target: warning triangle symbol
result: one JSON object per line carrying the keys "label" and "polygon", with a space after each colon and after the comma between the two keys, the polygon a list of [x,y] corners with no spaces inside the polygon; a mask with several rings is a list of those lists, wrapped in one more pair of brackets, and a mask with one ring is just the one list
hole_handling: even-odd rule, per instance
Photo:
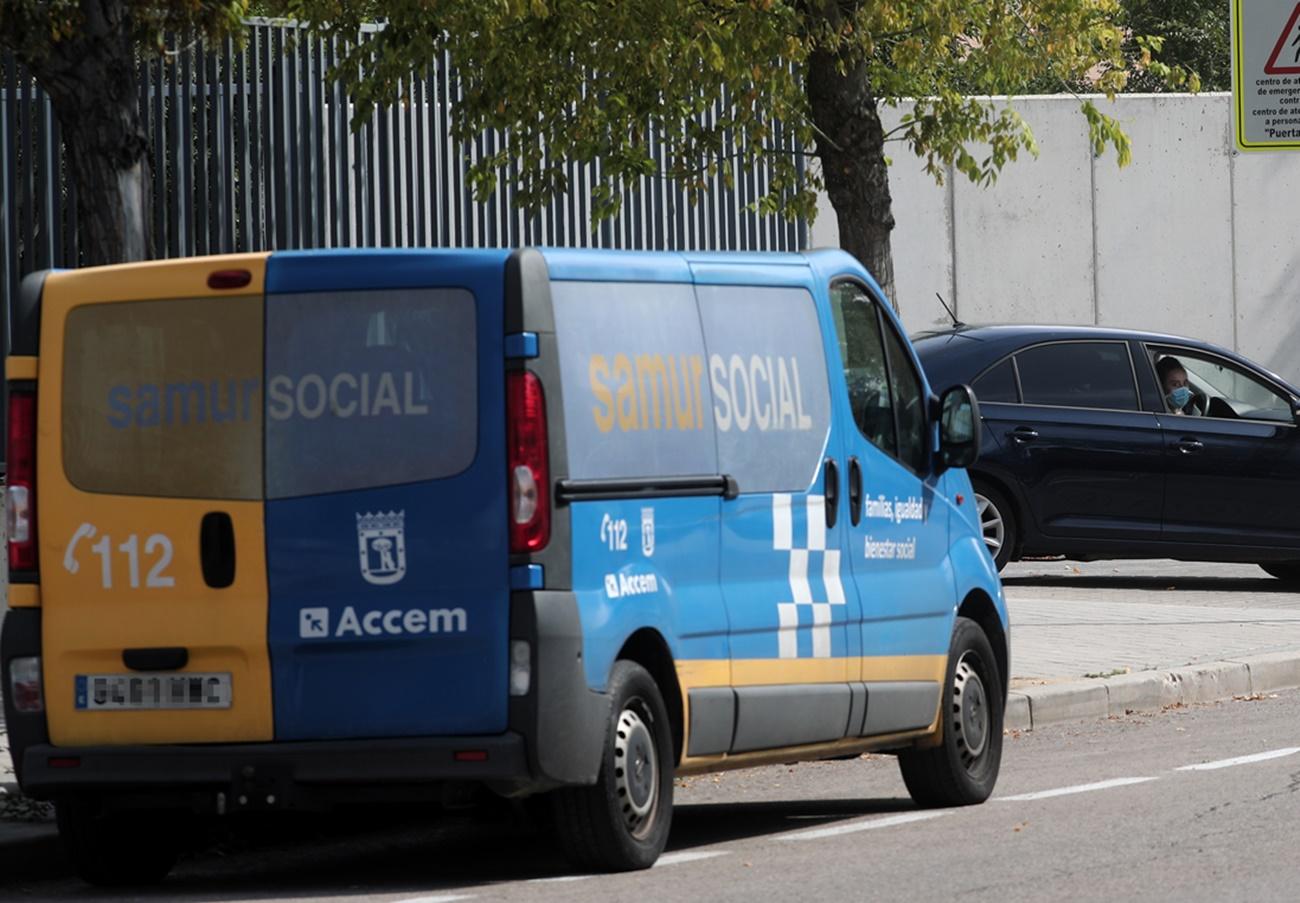
{"label": "warning triangle symbol", "polygon": [[1293,75],[1300,74],[1300,30],[1296,27],[1300,19],[1300,3],[1297,3],[1272,52],[1265,66],[1265,73],[1269,75]]}

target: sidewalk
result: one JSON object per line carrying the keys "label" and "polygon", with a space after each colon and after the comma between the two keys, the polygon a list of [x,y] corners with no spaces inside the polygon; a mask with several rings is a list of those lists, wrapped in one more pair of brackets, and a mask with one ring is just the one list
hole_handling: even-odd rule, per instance
{"label": "sidewalk", "polygon": [[1192,564],[1172,561],[1091,563],[1046,561],[1013,563],[1002,575],[1012,624],[1012,680],[1006,720],[1006,729],[1027,730],[1054,722],[1119,715],[1135,711],[1158,711],[1167,706],[1245,697],[1300,686],[1300,593],[1291,592],[1254,565]]}
{"label": "sidewalk", "polygon": [[[1168,561],[1127,563],[1043,561],[1012,564],[1003,575],[1012,626],[1012,678],[1005,725],[1008,730],[1029,730],[1055,722],[1103,718],[1135,711],[1158,711],[1168,706],[1252,696],[1300,686],[1300,597],[1253,565],[1188,564]],[[5,793],[15,793],[7,750],[0,751],[0,871],[53,856],[54,827],[47,814]],[[0,715],[0,748],[4,747],[3,722]]]}

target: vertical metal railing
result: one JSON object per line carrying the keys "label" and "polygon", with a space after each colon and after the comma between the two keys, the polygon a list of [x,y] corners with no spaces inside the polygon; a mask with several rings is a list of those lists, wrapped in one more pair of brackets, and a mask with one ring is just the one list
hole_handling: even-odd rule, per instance
{"label": "vertical metal railing", "polygon": [[[447,113],[461,89],[445,57],[403,85],[400,100],[354,132],[349,125],[353,107],[346,93],[325,75],[344,48],[283,23],[250,19],[245,43],[176,41],[165,56],[140,63],[138,104],[150,154],[148,221],[156,257],[257,250],[370,245],[409,246],[509,246],[533,244],[659,249],[795,250],[806,244],[806,224],[754,213],[745,208],[762,194],[768,181],[764,168],[736,169],[731,188],[717,175],[696,205],[688,203],[684,187],[652,176],[641,179],[617,217],[592,229],[589,213],[600,164],[568,164],[569,193],[535,214],[514,207],[515,182],[506,171],[493,198],[475,200],[467,178],[468,164],[498,149],[502,137],[488,132],[467,143],[452,138]],[[48,267],[79,265],[74,193],[58,125],[48,100],[11,55],[0,56],[0,299],[7,304],[25,273]],[[662,160],[664,142],[652,134],[653,153]]]}

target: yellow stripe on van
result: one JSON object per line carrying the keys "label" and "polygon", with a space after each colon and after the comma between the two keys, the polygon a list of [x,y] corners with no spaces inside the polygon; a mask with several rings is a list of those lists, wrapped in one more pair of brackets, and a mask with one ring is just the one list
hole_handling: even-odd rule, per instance
{"label": "yellow stripe on van", "polygon": [[947,655],[917,655],[913,656],[884,656],[805,659],[690,660],[677,662],[678,679],[684,693],[693,687],[755,686],[852,682],[861,681],[945,681]]}
{"label": "yellow stripe on van", "polygon": [[41,602],[40,586],[33,584],[8,584],[6,602],[10,608],[35,608],[40,606]]}
{"label": "yellow stripe on van", "polygon": [[6,379],[11,381],[20,380],[37,380],[38,360],[37,356],[16,355],[7,357],[5,367]]}
{"label": "yellow stripe on van", "polygon": [[[92,303],[210,297],[259,295],[264,292],[266,263],[269,252],[251,254],[220,255],[185,259],[181,261],[154,261],[54,272],[46,278],[42,302],[42,348],[46,347],[44,327],[49,324],[47,304],[54,299],[63,313],[80,303]],[[247,286],[228,290],[208,288],[207,279],[213,271],[247,269],[252,279]]]}

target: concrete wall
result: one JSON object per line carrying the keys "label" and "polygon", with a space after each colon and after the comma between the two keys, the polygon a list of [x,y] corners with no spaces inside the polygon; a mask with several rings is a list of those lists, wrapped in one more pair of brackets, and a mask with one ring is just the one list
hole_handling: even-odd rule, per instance
{"label": "concrete wall", "polygon": [[[1231,347],[1300,384],[1300,153],[1236,153],[1232,142],[1230,94],[1127,96],[1098,106],[1121,121],[1133,144],[1133,163],[1119,170],[1113,150],[1095,159],[1077,100],[1069,96],[1022,98],[1013,104],[1033,129],[1041,154],[1009,164],[992,188],[978,188],[959,174],[938,187],[906,148],[895,144],[891,182],[897,223],[893,243],[898,303],[909,331],[948,323],[933,294],[940,291],[965,322],[1028,322],[1097,324],[1159,330],[1193,336]],[[834,212],[825,203],[810,236],[814,247],[839,244]],[[894,122],[903,110],[887,112]]]}

